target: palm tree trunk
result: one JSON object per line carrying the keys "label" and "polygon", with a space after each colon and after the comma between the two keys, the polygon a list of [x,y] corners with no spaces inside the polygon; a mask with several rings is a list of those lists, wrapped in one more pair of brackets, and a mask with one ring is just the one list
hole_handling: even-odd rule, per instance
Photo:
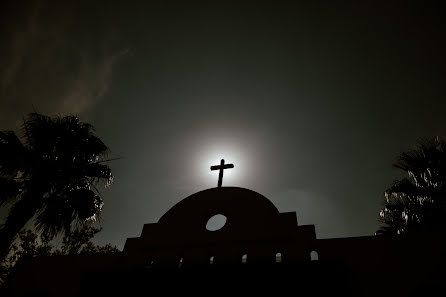
{"label": "palm tree trunk", "polygon": [[17,235],[29,220],[34,216],[37,211],[39,207],[38,199],[35,199],[35,197],[30,197],[30,195],[25,195],[11,207],[9,214],[3,227],[0,231],[0,261],[3,261],[9,254],[11,245],[14,241]]}

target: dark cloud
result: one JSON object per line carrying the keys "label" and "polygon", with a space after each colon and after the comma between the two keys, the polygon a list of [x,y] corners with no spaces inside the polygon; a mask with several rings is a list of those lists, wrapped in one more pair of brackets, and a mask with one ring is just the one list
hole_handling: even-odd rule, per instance
{"label": "dark cloud", "polygon": [[[46,114],[80,114],[89,110],[104,97],[116,62],[123,56],[129,53],[128,49],[113,47],[110,38],[112,34],[107,26],[94,24],[94,27],[88,28],[89,18],[79,18],[79,11],[84,8],[72,3],[57,4],[56,2],[36,1],[30,1],[7,6],[3,9],[2,22],[5,30],[1,40],[0,56],[2,57],[2,66],[0,70],[0,124],[3,129],[16,129],[20,124],[20,120],[23,115],[34,110]],[[84,26],[86,30],[78,30]]]}

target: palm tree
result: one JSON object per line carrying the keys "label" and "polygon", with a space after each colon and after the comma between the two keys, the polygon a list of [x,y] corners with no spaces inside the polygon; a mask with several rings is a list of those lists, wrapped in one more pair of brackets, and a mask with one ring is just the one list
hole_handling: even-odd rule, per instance
{"label": "palm tree", "polygon": [[0,261],[8,254],[10,246],[16,236],[26,223],[33,220],[36,230],[52,238],[58,234],[70,234],[71,230],[76,230],[97,219],[103,205],[99,192],[96,186],[100,183],[111,184],[113,178],[110,168],[103,163],[109,151],[108,147],[94,134],[94,129],[91,125],[81,122],[74,116],[57,117],[53,118],[36,113],[32,113],[24,120],[23,129],[23,144],[13,131],[0,131],[0,206],[7,204],[11,205],[10,210],[3,227],[0,231]]}
{"label": "palm tree", "polygon": [[383,225],[377,232],[377,234],[401,234],[415,232],[438,231],[446,231],[446,143],[437,137],[433,139],[423,139],[419,141],[417,149],[407,152],[401,154],[395,164],[396,167],[407,172],[407,177],[395,181],[393,185],[385,192],[384,208],[380,211],[380,220]]}

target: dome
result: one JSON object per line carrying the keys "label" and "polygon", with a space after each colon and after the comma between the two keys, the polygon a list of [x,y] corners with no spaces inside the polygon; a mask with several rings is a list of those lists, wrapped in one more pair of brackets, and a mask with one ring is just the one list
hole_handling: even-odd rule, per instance
{"label": "dome", "polygon": [[[295,244],[302,239],[312,241],[315,237],[314,226],[298,226],[295,212],[280,213],[271,201],[259,193],[248,189],[236,187],[217,187],[198,192],[187,197],[176,204],[163,215],[157,223],[145,224],[140,237],[127,239],[124,249],[127,253],[135,252],[156,257],[162,262],[176,263],[178,257],[186,257],[191,261],[197,261],[201,263],[207,263],[209,254],[218,255],[220,260],[237,261],[240,253],[249,249],[255,259],[257,253],[271,255],[275,255],[274,251],[279,249],[283,252],[287,251],[291,243]],[[216,218],[223,218],[217,222]]]}
{"label": "dome", "polygon": [[158,223],[167,228],[171,227],[177,230],[205,230],[206,222],[214,215],[221,214],[227,218],[227,223],[225,228],[234,227],[232,228],[248,227],[251,223],[257,226],[261,226],[263,222],[267,222],[279,215],[279,212],[272,202],[262,195],[254,191],[248,189],[236,187],[218,187],[201,191],[191,195],[176,204],[161,217]]}

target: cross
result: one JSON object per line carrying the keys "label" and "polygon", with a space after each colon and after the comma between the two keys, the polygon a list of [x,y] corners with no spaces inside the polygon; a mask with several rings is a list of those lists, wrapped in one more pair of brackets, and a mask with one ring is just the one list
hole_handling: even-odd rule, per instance
{"label": "cross", "polygon": [[223,159],[221,159],[221,161],[220,165],[215,165],[210,167],[211,170],[219,170],[219,176],[218,183],[218,187],[220,187],[222,186],[223,174],[223,170],[225,169],[234,168],[234,165],[232,164],[225,164],[225,160]]}

